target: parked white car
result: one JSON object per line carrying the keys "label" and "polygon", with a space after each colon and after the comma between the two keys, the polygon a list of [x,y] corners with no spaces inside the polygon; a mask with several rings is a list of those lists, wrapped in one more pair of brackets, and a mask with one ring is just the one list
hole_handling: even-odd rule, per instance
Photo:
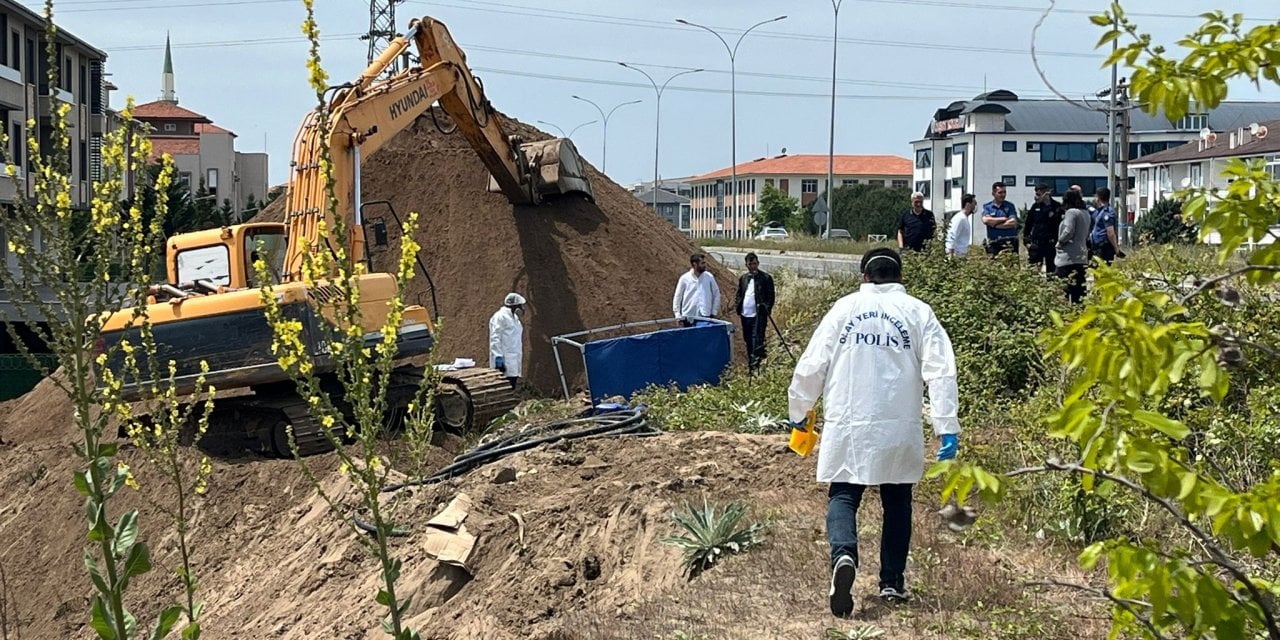
{"label": "parked white car", "polygon": [[766,227],[759,233],[755,237],[756,240],[787,240],[789,235],[785,228],[777,227]]}

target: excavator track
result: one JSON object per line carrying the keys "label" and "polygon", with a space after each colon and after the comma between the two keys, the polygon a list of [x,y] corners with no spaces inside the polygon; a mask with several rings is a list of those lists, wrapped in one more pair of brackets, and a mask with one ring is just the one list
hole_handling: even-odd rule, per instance
{"label": "excavator track", "polygon": [[437,388],[435,399],[437,420],[445,427],[456,431],[467,432],[484,428],[494,419],[506,413],[518,404],[518,397],[503,373],[495,369],[477,367],[444,372]]}

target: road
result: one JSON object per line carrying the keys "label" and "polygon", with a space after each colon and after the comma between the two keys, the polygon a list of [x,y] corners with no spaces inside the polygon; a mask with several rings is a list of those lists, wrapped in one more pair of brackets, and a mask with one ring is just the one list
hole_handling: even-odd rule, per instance
{"label": "road", "polygon": [[[783,254],[761,251],[757,251],[762,270],[769,271],[784,268],[791,271],[804,278],[822,278],[835,273],[857,274],[861,255],[837,254],[787,253]],[[745,257],[749,250],[723,247],[705,248],[706,253],[736,273],[743,270]]]}

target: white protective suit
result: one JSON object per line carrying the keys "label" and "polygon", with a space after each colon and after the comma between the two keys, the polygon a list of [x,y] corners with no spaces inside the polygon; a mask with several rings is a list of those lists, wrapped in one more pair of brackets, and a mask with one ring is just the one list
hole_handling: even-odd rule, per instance
{"label": "white protective suit", "polygon": [[928,382],[932,424],[935,434],[960,433],[955,359],[950,340],[929,305],[907,294],[902,284],[862,284],[859,291],[838,300],[820,323],[797,365],[788,393],[790,419],[800,422],[821,395],[824,399],[824,424],[819,445],[817,481],[869,485],[918,483],[923,475],[925,455],[922,415],[924,383]]}
{"label": "white protective suit", "polygon": [[522,323],[511,307],[503,306],[491,318],[489,324],[489,365],[494,368],[496,358],[500,355],[504,360],[506,377],[518,377],[522,375],[523,328]]}

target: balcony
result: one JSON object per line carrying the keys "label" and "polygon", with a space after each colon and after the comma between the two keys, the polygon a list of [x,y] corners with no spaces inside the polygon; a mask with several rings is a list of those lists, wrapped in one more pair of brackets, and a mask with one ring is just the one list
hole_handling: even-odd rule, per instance
{"label": "balcony", "polygon": [[5,65],[0,65],[0,104],[5,108],[13,110],[26,110],[26,87],[20,72]]}
{"label": "balcony", "polygon": [[[54,87],[50,89],[52,95],[40,95],[38,105],[39,115],[42,120],[47,120],[51,118],[54,101],[60,102],[70,105],[74,105],[74,95],[69,91]],[[79,120],[78,113],[74,108],[67,116],[70,126],[76,126]]]}

